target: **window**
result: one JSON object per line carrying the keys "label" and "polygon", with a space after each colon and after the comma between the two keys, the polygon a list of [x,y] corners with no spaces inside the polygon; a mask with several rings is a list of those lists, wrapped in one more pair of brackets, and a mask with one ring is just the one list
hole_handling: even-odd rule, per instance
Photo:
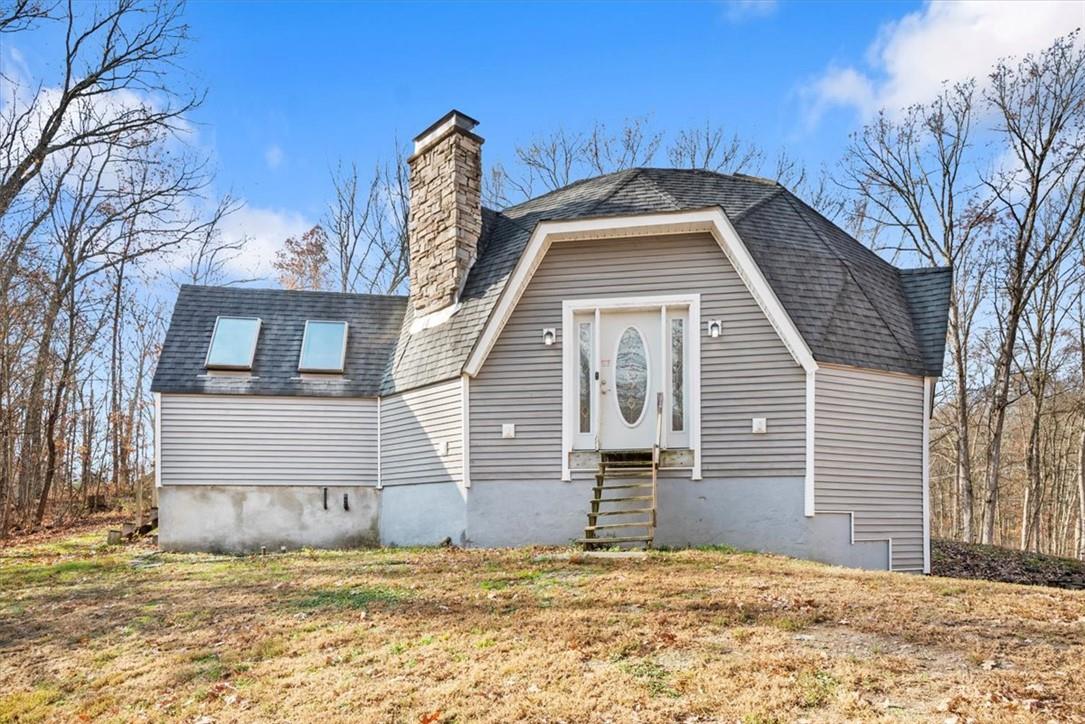
{"label": "window", "polygon": [[256,318],[217,317],[205,363],[207,369],[220,369],[251,370],[261,321]]}
{"label": "window", "polygon": [[637,328],[629,326],[623,332],[619,340],[616,353],[615,374],[616,399],[623,421],[630,426],[637,426],[642,418],[646,407],[648,391],[648,356],[643,336]]}
{"label": "window", "polygon": [[343,372],[348,323],[339,321],[307,321],[304,334],[298,371],[307,372]]}
{"label": "window", "polygon": [[592,405],[592,361],[593,339],[591,322],[580,322],[578,326],[578,381],[579,433],[591,433]]}
{"label": "window", "polygon": [[671,430],[677,432],[684,431],[684,320],[680,318],[671,319]]}

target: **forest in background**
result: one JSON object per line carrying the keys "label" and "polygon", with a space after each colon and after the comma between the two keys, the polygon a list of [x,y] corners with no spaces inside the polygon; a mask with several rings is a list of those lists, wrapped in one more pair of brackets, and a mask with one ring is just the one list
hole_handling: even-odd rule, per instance
{"label": "forest in background", "polygon": [[[983,76],[945,86],[924,105],[884,110],[852,134],[844,157],[831,166],[812,170],[785,149],[764,149],[711,122],[687,129],[656,129],[649,116],[541,133],[518,145],[513,163],[488,167],[483,203],[497,209],[583,178],[637,166],[661,165],[764,176],[779,181],[889,261],[903,267],[953,266],[954,274],[945,373],[937,388],[931,435],[931,530],[937,536],[1085,558],[1085,46],[1075,30],[1034,55],[1004,59]],[[246,240],[226,238],[222,224],[240,204],[213,191],[214,164],[193,142],[189,118],[209,90],[178,82],[189,42],[183,4],[170,0],[124,0],[78,5],[46,0],[0,1],[0,41],[53,23],[65,30],[55,78],[26,78],[0,72],[0,538],[47,524],[61,527],[118,504],[141,508],[152,503],[154,404],[148,388],[178,284],[248,284],[230,271]],[[284,241],[273,263],[281,286],[375,293],[404,293],[407,279],[406,222],[409,200],[404,148],[390,138],[388,160],[367,168],[345,159],[330,173],[328,206],[318,226]]]}

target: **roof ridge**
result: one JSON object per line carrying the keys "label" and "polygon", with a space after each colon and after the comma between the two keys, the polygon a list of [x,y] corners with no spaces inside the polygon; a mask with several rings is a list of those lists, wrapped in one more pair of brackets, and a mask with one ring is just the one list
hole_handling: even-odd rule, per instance
{"label": "roof ridge", "polygon": [[782,185],[777,185],[776,189],[772,192],[757,200],[741,211],[732,219],[732,223],[736,223],[745,218],[757,208],[781,195],[786,190]]}
{"label": "roof ridge", "polygon": [[[883,258],[871,249],[860,242],[845,230],[840,229],[853,244],[856,249],[867,258],[882,266],[898,272],[900,269],[892,263]],[[833,226],[838,226],[787,188],[780,186],[790,199],[813,212]]]}
{"label": "roof ridge", "polygon": [[897,271],[901,274],[921,274],[938,272],[939,273],[952,272],[952,266],[926,266],[924,267],[902,268],[897,268]]}
{"label": "roof ridge", "polygon": [[642,168],[639,175],[643,177],[652,187],[667,203],[671,204],[674,210],[680,210],[682,207],[678,200],[668,192],[646,171],[650,170]]}
{"label": "roof ridge", "polygon": [[[814,227],[800,209],[795,209],[805,225],[811,230],[821,243],[841,264],[856,286],[875,312],[892,337],[903,357],[906,358],[910,356],[896,333],[883,314],[881,310],[867,292],[865,288],[856,276],[850,264],[836,251],[819,230]],[[913,334],[916,334],[915,321],[909,304],[909,321],[912,327]],[[794,208],[792,200],[793,195],[789,192],[782,198]],[[836,306],[824,328],[827,329],[835,317]],[[919,359],[922,363],[922,351],[917,349],[919,353]],[[896,272],[896,266],[889,265]]]}
{"label": "roof ridge", "polygon": [[518,208],[541,200],[553,195],[593,181],[597,181],[611,176],[615,176],[627,173],[639,169],[633,168],[629,168],[609,173],[584,178],[573,181],[557,188],[552,189],[537,196],[532,197],[510,206],[497,212],[503,214]]}
{"label": "roof ridge", "polygon": [[633,179],[642,175],[644,171],[640,168],[634,168],[630,169],[623,169],[622,174],[626,171],[631,171],[628,176],[620,181],[607,193],[597,201],[588,207],[588,212],[594,212],[600,205],[609,200],[620,190],[630,183]]}
{"label": "roof ridge", "polygon": [[183,283],[179,287],[197,290],[208,290],[235,293],[265,293],[309,295],[328,295],[341,297],[362,298],[386,300],[407,300],[410,295],[402,294],[391,294],[347,292],[332,290],[291,289],[271,287],[251,287],[228,285],[211,285]]}
{"label": "roof ridge", "polygon": [[[670,166],[633,166],[599,175],[579,179],[524,200],[500,210],[495,210],[498,214],[508,212],[587,183],[625,174],[635,177],[642,172],[651,171],[674,173],[703,175],[762,186],[770,186],[778,189],[787,190],[785,186],[774,180],[742,173],[725,173],[702,168],[685,168]],[[676,206],[682,207],[680,203],[671,197]],[[652,178],[652,183],[658,187],[658,183]]]}

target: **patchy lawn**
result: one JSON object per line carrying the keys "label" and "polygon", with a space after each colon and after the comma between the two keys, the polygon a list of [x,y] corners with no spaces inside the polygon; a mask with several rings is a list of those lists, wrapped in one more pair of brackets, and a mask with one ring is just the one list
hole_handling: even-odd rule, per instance
{"label": "patchy lawn", "polygon": [[292,721],[729,721],[936,720],[1072,720],[1085,718],[1085,592],[839,569],[776,557],[715,550],[655,553],[643,561],[571,563],[539,550],[391,550],[295,553],[244,558],[159,553],[145,546],[107,547],[101,530],[71,538],[37,542],[0,551],[0,721],[75,720]]}
{"label": "patchy lawn", "polygon": [[971,544],[937,539],[932,541],[932,571],[938,575],[961,578],[978,579],[1085,590],[1085,561],[1047,555],[988,545]]}

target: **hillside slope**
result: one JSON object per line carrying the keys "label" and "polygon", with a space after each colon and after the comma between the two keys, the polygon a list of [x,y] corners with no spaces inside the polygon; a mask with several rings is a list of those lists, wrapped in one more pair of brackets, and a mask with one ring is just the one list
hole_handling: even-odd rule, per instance
{"label": "hillside slope", "polygon": [[931,563],[932,573],[940,576],[1048,586],[1078,590],[1085,590],[1085,561],[1046,555],[995,546],[963,543],[938,539],[932,540]]}
{"label": "hillside slope", "polygon": [[652,553],[645,561],[575,562],[553,550],[390,550],[294,553],[256,557],[162,554],[146,546],[105,547],[102,532],[0,550],[0,721],[134,720],[223,722],[246,721],[587,721],[694,722],[719,721],[1020,721],[1085,719],[1085,592],[841,569],[772,556],[708,550]]}

